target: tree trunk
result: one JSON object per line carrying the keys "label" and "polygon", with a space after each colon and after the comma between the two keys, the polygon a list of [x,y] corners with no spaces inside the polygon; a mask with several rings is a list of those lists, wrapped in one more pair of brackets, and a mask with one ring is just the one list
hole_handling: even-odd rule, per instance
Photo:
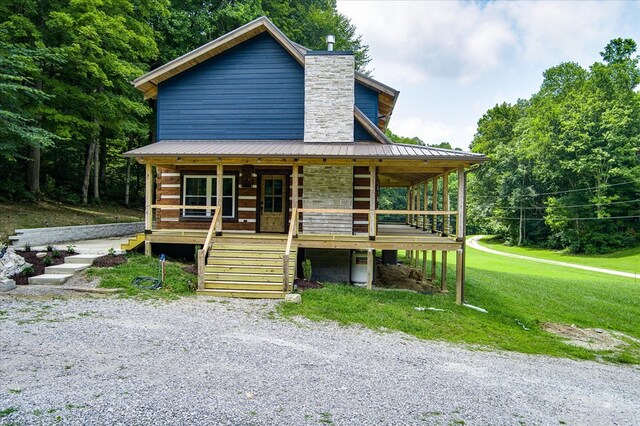
{"label": "tree trunk", "polygon": [[[27,166],[27,172],[26,181],[28,190],[35,195],[40,194],[40,179],[41,157],[41,150],[40,146],[30,146],[28,153],[29,160]],[[43,89],[43,84],[41,79],[36,82],[36,87],[39,91]],[[39,117],[39,124],[41,124],[42,119]]]}
{"label": "tree trunk", "polygon": [[87,147],[85,158],[85,166],[83,182],[82,189],[82,201],[85,206],[88,202],[88,195],[90,182],[91,170],[91,165],[94,155],[95,147],[95,143],[91,142]]}
{"label": "tree trunk", "polygon": [[35,195],[40,194],[40,175],[41,153],[41,148],[38,146],[29,146],[29,159],[27,167],[27,186],[28,190]]}
{"label": "tree trunk", "polygon": [[[126,165],[125,188],[125,198],[124,202],[126,206],[129,206],[130,200],[130,191],[131,169],[131,158],[127,157],[126,161]],[[128,140],[127,149],[128,151],[131,150],[131,136]]]}
{"label": "tree trunk", "polygon": [[93,141],[94,149],[94,163],[93,186],[93,193],[94,201],[98,203],[100,202],[99,189],[99,181],[100,159],[100,147],[99,140],[97,139]]}
{"label": "tree trunk", "polygon": [[99,172],[99,184],[101,188],[106,188],[106,178],[107,156],[107,138],[106,133],[103,128],[100,135],[100,146],[99,159],[100,163]]}

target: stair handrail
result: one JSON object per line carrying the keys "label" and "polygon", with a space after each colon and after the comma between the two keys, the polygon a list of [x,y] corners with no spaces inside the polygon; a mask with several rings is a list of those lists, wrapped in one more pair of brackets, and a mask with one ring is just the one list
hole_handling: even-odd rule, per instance
{"label": "stair handrail", "polygon": [[289,261],[292,243],[294,234],[298,234],[294,231],[296,231],[298,227],[298,208],[294,207],[292,210],[289,227],[289,229],[285,251],[283,258],[283,291],[288,293],[289,289]]}
{"label": "stair handrail", "polygon": [[199,249],[197,254],[198,258],[198,286],[199,290],[204,290],[204,273],[205,269],[206,259],[208,255],[212,244],[213,235],[217,227],[219,219],[220,221],[222,208],[220,207],[211,207],[211,209],[215,209],[214,213],[206,238],[204,243],[201,249]]}

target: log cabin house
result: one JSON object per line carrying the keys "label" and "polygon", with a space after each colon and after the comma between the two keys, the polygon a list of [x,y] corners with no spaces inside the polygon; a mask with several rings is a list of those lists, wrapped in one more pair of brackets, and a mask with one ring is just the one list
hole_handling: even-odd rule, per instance
{"label": "log cabin house", "polygon": [[[134,80],[135,87],[157,102],[157,142],[123,154],[146,165],[145,253],[150,255],[154,244],[165,243],[202,245],[198,253],[198,293],[234,297],[279,298],[290,292],[302,259],[311,259],[315,280],[349,282],[353,251],[358,249],[367,263],[366,285],[371,289],[376,250],[408,250],[416,266],[427,272],[429,252],[431,280],[439,274],[442,290],[446,290],[447,253],[454,252],[457,260],[456,289],[458,304],[464,301],[465,170],[487,159],[474,153],[392,143],[385,135],[399,92],[355,70],[353,52],[312,51],[289,40],[270,20],[263,16]],[[380,187],[407,187],[408,193],[406,210],[380,210],[377,203]],[[458,175],[457,211],[449,207],[448,177],[452,172]],[[400,217],[403,223],[390,225],[378,222],[381,215]],[[441,258],[440,272],[436,271],[436,256]]]}

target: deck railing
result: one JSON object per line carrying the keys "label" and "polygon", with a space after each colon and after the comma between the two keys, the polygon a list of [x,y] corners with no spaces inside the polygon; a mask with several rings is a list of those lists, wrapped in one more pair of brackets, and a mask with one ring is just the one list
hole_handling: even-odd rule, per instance
{"label": "deck railing", "polygon": [[206,260],[212,245],[214,233],[217,235],[221,235],[221,214],[222,208],[214,208],[215,210],[209,229],[202,248],[197,251],[198,260],[198,287],[200,290],[204,289],[204,284]]}

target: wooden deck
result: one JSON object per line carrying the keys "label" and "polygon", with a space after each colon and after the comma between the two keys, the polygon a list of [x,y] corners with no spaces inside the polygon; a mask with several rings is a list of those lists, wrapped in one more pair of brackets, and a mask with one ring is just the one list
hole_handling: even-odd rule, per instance
{"label": "wooden deck", "polygon": [[[292,246],[299,248],[357,249],[400,250],[421,250],[454,251],[462,248],[462,243],[457,241],[453,237],[443,236],[402,224],[379,224],[376,239],[371,241],[368,235],[312,234],[301,234],[292,240]],[[207,230],[173,230],[155,230],[150,234],[146,235],[148,241],[152,243],[194,244],[204,244],[207,234]],[[230,231],[222,231],[226,241],[236,241],[240,243],[251,241],[258,243],[265,241],[286,241],[288,234],[243,233]]]}

